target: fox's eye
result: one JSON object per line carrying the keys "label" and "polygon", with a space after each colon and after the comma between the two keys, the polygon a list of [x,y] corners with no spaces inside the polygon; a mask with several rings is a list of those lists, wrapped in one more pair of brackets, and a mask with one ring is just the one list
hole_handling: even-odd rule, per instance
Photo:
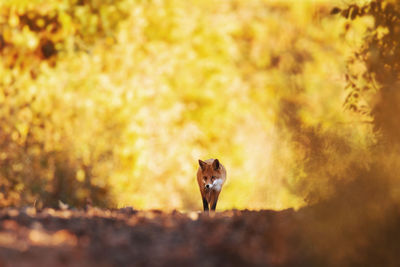
{"label": "fox's eye", "polygon": [[216,177],[214,176],[212,176],[211,180],[215,180]]}

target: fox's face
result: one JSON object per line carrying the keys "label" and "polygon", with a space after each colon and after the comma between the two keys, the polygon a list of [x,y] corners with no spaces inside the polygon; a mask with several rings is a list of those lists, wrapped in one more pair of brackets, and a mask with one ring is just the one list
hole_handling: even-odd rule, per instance
{"label": "fox's face", "polygon": [[199,164],[201,168],[201,170],[203,185],[206,191],[211,190],[215,190],[220,191],[222,186],[223,181],[221,176],[220,169],[220,164],[217,158],[211,163],[213,164],[209,164],[201,160],[199,160]]}

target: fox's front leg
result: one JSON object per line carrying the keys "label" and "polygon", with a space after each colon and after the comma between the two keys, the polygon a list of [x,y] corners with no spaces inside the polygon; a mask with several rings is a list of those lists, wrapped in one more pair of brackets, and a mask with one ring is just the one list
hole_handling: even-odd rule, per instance
{"label": "fox's front leg", "polygon": [[207,211],[208,213],[209,209],[209,205],[205,197],[202,198],[203,202],[203,206],[205,213]]}
{"label": "fox's front leg", "polygon": [[216,207],[219,195],[219,191],[213,191],[213,193],[211,197],[210,202],[211,210],[214,211],[216,210]]}
{"label": "fox's front leg", "polygon": [[214,211],[216,210],[217,200],[218,202],[218,197],[217,195],[214,201],[211,206],[211,210]]}

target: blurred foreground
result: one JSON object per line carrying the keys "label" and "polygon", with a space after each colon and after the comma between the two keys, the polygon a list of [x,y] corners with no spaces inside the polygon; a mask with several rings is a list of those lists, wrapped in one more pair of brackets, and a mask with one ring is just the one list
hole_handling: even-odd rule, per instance
{"label": "blurred foreground", "polygon": [[[131,209],[110,210],[90,209],[86,212],[80,211],[46,209],[38,212],[30,208],[21,210],[7,209],[0,210],[0,266],[181,266],[345,266],[398,266],[398,252],[400,248],[399,212],[388,221],[378,220],[360,216],[363,223],[360,228],[345,221],[348,214],[323,211],[320,206],[302,208],[296,212],[292,209],[281,211],[228,211],[217,213],[211,217],[195,212],[185,214],[177,212],[165,213],[158,211],[135,211]],[[332,221],[337,223],[332,229]],[[364,230],[371,226],[370,231]]]}

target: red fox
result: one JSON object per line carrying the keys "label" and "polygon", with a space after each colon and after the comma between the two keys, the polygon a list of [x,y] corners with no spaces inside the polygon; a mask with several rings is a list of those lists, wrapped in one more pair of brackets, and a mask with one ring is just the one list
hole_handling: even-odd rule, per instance
{"label": "red fox", "polygon": [[197,173],[197,179],[201,194],[203,202],[203,207],[205,212],[209,210],[209,204],[211,209],[211,210],[215,211],[219,195],[221,191],[223,185],[226,179],[226,171],[224,166],[220,163],[218,159],[210,159],[203,161],[199,159],[199,167]]}

